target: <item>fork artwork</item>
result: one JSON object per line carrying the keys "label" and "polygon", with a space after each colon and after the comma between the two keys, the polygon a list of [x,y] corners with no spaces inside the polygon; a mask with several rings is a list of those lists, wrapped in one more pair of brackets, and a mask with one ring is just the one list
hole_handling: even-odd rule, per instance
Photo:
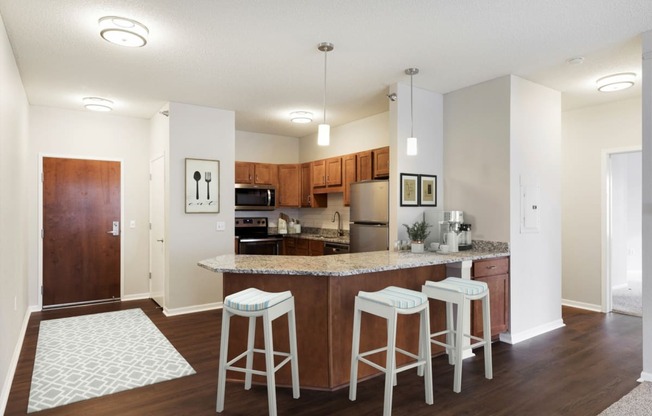
{"label": "fork artwork", "polygon": [[211,172],[205,172],[205,173],[204,177],[207,184],[207,200],[210,200],[210,191],[209,187],[211,180]]}

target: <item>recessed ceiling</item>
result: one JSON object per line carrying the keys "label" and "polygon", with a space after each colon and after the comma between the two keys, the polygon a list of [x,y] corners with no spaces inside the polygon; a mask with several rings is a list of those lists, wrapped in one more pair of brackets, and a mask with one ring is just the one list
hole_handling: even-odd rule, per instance
{"label": "recessed ceiling", "polygon": [[[150,118],[169,100],[236,111],[236,129],[296,137],[315,133],[322,113],[323,55],[316,47],[321,42],[332,42],[336,48],[328,55],[328,119],[332,127],[388,110],[388,86],[397,82],[410,83],[404,68],[419,67],[419,76],[414,78],[414,87],[445,93],[511,73],[562,92],[564,109],[568,109],[640,96],[641,53],[640,34],[652,29],[652,0],[459,0],[356,0],[323,2],[299,0],[259,0],[237,1],[203,0],[56,0],[0,0],[0,10],[30,104],[82,110],[81,98],[95,95],[114,101],[112,114]],[[148,44],[140,48],[125,48],[105,42],[99,35],[98,20],[104,16],[118,16],[137,20],[149,28]],[[633,88],[612,93],[598,93],[595,81],[604,75],[633,71],[639,76]],[[289,114],[294,111],[311,111],[315,117],[311,124],[290,123]],[[583,56],[583,64],[567,64],[567,60]]]}

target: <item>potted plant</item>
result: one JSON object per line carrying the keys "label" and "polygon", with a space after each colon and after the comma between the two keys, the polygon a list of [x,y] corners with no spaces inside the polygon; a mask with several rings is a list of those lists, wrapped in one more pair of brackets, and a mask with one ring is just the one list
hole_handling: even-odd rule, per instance
{"label": "potted plant", "polygon": [[415,253],[420,253],[424,252],[424,245],[425,239],[429,236],[430,232],[428,229],[432,226],[426,222],[424,217],[421,221],[417,221],[412,224],[412,226],[408,226],[407,224],[402,224],[406,227],[407,233],[411,241],[411,251]]}

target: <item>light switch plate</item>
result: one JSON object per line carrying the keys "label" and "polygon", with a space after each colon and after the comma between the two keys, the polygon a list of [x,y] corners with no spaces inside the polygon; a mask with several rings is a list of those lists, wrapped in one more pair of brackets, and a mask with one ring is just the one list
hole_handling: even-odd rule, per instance
{"label": "light switch plate", "polygon": [[219,231],[225,231],[226,226],[224,221],[218,221],[216,225],[216,230]]}
{"label": "light switch plate", "polygon": [[135,228],[136,228],[136,222],[135,220],[131,220],[129,225],[131,229],[132,227],[132,229]]}

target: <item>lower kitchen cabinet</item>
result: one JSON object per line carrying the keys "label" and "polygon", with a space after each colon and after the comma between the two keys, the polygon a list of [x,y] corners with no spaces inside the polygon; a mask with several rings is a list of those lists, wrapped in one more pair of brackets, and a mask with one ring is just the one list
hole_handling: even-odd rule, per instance
{"label": "lower kitchen cabinet", "polygon": [[[490,294],[491,332],[492,339],[497,339],[500,333],[508,331],[509,327],[509,298],[509,257],[498,258],[474,261],[472,269],[472,279],[485,282],[488,286]],[[472,307],[471,326],[472,334],[478,337],[483,337],[482,305],[481,301],[472,301]]]}
{"label": "lower kitchen cabinet", "polygon": [[283,241],[284,249],[284,255],[311,256],[319,256],[323,255],[323,251],[324,245],[323,241],[292,237],[285,237]]}

